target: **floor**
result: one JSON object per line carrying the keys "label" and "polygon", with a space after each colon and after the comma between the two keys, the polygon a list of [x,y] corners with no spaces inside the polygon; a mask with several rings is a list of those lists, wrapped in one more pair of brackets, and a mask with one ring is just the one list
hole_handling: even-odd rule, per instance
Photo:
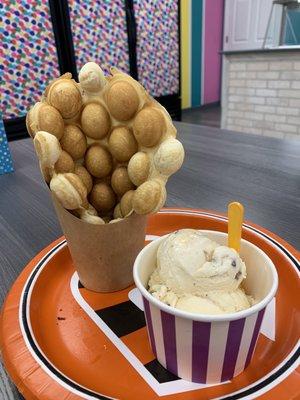
{"label": "floor", "polygon": [[220,127],[221,119],[221,108],[218,104],[217,106],[205,107],[198,107],[182,110],[182,122],[208,126],[215,127]]}

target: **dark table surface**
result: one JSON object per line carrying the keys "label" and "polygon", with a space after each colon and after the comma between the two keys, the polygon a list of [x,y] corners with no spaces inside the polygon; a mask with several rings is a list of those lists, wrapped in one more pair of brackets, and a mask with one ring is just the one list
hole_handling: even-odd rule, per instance
{"label": "dark table surface", "polygon": [[[181,206],[226,212],[228,202],[235,200],[244,203],[246,219],[271,230],[297,248],[300,246],[300,140],[284,140],[253,135],[242,134],[213,128],[176,122],[180,139],[184,144],[186,156],[182,169],[169,179],[167,188],[168,192],[167,206]],[[62,234],[51,201],[48,189],[42,180],[31,139],[25,139],[9,143],[14,161],[15,172],[0,177],[0,306],[10,287],[28,261],[44,247]],[[10,388],[5,388],[5,382],[1,384],[1,368],[0,371],[0,398],[2,390],[8,397]],[[15,397],[6,398],[18,398],[16,391],[12,388]]]}

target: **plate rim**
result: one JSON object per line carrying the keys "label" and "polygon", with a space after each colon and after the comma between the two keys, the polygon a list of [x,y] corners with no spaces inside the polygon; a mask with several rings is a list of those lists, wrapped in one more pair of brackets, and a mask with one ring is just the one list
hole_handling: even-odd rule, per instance
{"label": "plate rim", "polygon": [[[28,275],[24,284],[23,289],[24,291],[33,272],[37,267],[37,265],[42,264],[49,253],[51,254],[57,246],[63,247],[64,238],[63,236],[53,242],[36,255],[27,265],[23,271],[19,276],[10,291],[12,292],[19,280],[25,280],[23,275],[26,271]],[[264,228],[250,222],[246,221],[244,227],[253,230],[257,233],[267,237],[271,242],[278,241],[279,247],[284,247],[281,249],[285,254],[287,250],[292,253],[292,258],[297,262],[298,251],[290,245],[282,238]],[[221,218],[223,221],[227,219],[225,214],[213,211],[180,207],[169,207],[161,210],[158,214],[168,214],[204,216],[216,218]],[[284,379],[297,368],[297,362],[293,363],[288,367],[289,373],[281,379]],[[237,396],[243,389],[236,391],[224,396],[219,399],[234,398],[241,398],[239,397],[233,397],[236,392]],[[1,319],[3,319],[3,311],[9,298],[10,292],[3,305]],[[99,394],[103,397],[95,397],[103,399],[112,398]],[[293,262],[294,269],[299,274],[300,265],[296,269]],[[4,339],[1,336],[2,348]],[[270,389],[267,389],[260,394],[267,392]],[[92,393],[93,397],[98,394]],[[288,358],[294,349],[289,353]],[[272,386],[273,387],[280,383],[280,380],[277,384]],[[31,267],[30,271],[26,270]],[[294,368],[290,369],[292,365]],[[253,385],[258,382],[257,380]],[[288,249],[284,249],[285,246]],[[23,296],[19,297],[23,299]],[[257,394],[259,392],[253,392]],[[296,361],[298,357],[297,355]],[[264,377],[260,379],[266,378]]]}

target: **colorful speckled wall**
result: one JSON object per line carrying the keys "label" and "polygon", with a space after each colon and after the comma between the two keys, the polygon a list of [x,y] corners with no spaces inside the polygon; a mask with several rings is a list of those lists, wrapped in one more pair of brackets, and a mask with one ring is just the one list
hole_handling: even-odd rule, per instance
{"label": "colorful speckled wall", "polygon": [[219,53],[222,48],[223,20],[224,0],[181,0],[181,82],[182,108],[188,108],[216,102],[220,101],[221,63],[221,57]]}
{"label": "colorful speckled wall", "polygon": [[[152,0],[133,0],[137,33],[137,47],[136,51],[139,79],[143,86],[154,96],[160,96],[178,93],[179,86],[178,39],[178,4],[176,0],[166,0],[162,1]],[[87,0],[83,2],[79,0],[68,0],[76,60],[78,70],[88,60],[95,60],[107,73],[112,65],[117,66],[124,72],[129,73],[129,66],[128,43],[124,0]]]}
{"label": "colorful speckled wall", "polygon": [[123,0],[87,0],[83,1],[79,0],[69,0],[68,2],[75,53],[77,69],[79,70],[88,60],[92,60],[100,65],[106,73],[109,73],[109,67],[113,65],[118,66],[124,73],[129,73],[129,65],[128,44],[126,26],[126,18]]}
{"label": "colorful speckled wall", "polygon": [[[0,90],[3,118],[7,119],[24,116],[31,105],[40,99],[42,92],[49,81],[60,74],[48,2],[41,0],[2,0],[0,4],[0,33],[2,41],[0,48],[0,71],[4,83]],[[223,10],[224,0],[180,0],[181,8],[181,60],[182,104],[183,108],[219,101],[220,83],[220,57],[217,51],[221,50]],[[178,5],[177,1],[135,0],[134,5],[137,18],[137,31],[138,35],[137,52],[140,79],[142,83],[153,95],[157,96],[176,93],[178,89],[178,40],[177,25]],[[123,0],[87,0],[83,2],[79,0],[68,0],[77,67],[79,69],[88,59],[92,59],[107,69],[108,65],[118,65],[124,72],[129,72],[129,62],[124,4]]]}
{"label": "colorful speckled wall", "polygon": [[1,85],[0,93],[1,97],[1,106],[4,119],[19,117],[25,115],[29,107],[34,103],[39,100],[46,85],[53,78],[59,76],[58,62],[49,9],[48,2],[43,0],[2,0],[0,3],[0,35],[1,39],[0,54],[0,71],[4,84]]}
{"label": "colorful speckled wall", "polygon": [[179,87],[179,65],[178,54],[179,50],[178,41],[178,4],[176,0],[166,0],[162,1],[152,0],[134,0],[134,9],[137,26],[137,59],[139,79],[142,85],[154,96],[163,96],[178,93]]}
{"label": "colorful speckled wall", "polygon": [[[49,5],[47,1],[39,0],[5,0],[0,2],[0,32],[3,44],[0,49],[0,71],[3,75],[4,85],[1,85],[1,104],[4,120],[24,116],[32,104],[39,100],[44,89],[48,82],[60,75]],[[139,77],[141,82],[153,96],[169,95],[178,93],[179,88],[178,35],[178,2],[174,0],[135,0],[134,4],[137,26],[137,56]],[[124,72],[129,73],[129,65],[128,42],[124,0],[85,0],[68,0],[72,34],[74,45],[77,70],[88,60],[92,60],[100,64],[107,73],[110,65],[118,66]]]}

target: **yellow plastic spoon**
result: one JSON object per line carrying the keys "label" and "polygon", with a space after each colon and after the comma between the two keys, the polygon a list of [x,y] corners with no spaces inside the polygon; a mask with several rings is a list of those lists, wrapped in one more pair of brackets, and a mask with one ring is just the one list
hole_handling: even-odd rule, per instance
{"label": "yellow plastic spoon", "polygon": [[228,205],[228,247],[235,249],[238,253],[240,251],[240,247],[242,230],[242,226],[244,214],[244,209],[243,205],[238,202],[233,202]]}

